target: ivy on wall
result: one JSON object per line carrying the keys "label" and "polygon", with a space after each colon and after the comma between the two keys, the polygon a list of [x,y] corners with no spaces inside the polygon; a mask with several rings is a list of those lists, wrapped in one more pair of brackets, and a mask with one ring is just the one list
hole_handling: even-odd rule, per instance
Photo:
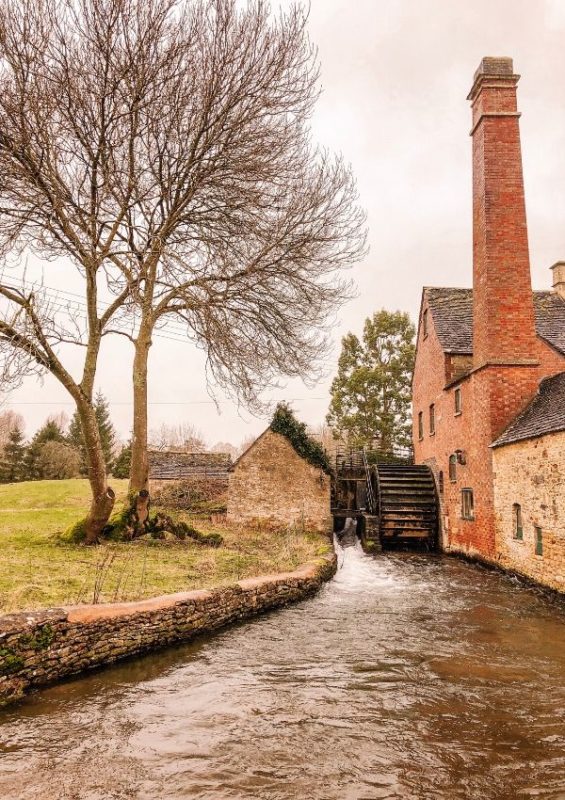
{"label": "ivy on wall", "polygon": [[270,427],[272,431],[286,437],[296,452],[310,464],[321,469],[327,474],[331,474],[332,470],[329,457],[321,445],[308,435],[305,424],[300,422],[286,403],[278,403]]}

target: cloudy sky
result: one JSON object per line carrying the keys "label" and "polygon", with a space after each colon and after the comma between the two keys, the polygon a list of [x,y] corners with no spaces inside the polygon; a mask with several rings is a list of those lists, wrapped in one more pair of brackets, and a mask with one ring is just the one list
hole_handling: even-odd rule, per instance
{"label": "cloudy sky", "polygon": [[[350,330],[360,332],[364,319],[378,308],[403,309],[416,318],[422,285],[471,286],[471,170],[470,111],[466,99],[475,69],[484,55],[513,56],[515,69],[521,76],[519,98],[533,281],[535,288],[549,288],[551,264],[565,256],[565,0],[389,0],[311,0],[310,32],[321,53],[323,92],[314,121],[314,137],[351,161],[358,180],[361,200],[368,213],[370,253],[352,272],[359,294],[342,310],[334,332],[334,350],[327,357],[328,378],[311,389],[295,381],[268,395],[272,400],[289,399],[300,417],[313,426],[323,420],[328,406],[328,392],[342,334]],[[150,426],[187,421],[199,428],[211,445],[219,440],[236,442],[265,428],[266,420],[252,416],[219,394],[219,413],[206,391],[203,356],[193,345],[156,337],[150,361]],[[127,438],[131,426],[130,377],[131,350],[123,337],[113,337],[103,350],[98,384],[110,400],[113,418],[121,436]],[[31,379],[5,400],[26,417],[28,435],[51,413],[73,407],[55,381],[47,377],[42,385]],[[67,279],[50,264],[47,284],[68,289]]]}

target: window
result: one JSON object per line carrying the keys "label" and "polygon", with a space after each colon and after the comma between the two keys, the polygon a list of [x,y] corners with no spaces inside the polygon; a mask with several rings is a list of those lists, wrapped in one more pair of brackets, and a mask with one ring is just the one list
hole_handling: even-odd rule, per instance
{"label": "window", "polygon": [[455,415],[459,415],[462,411],[462,407],[461,388],[456,388],[454,394]]}
{"label": "window", "polygon": [[535,525],[534,529],[535,533],[535,554],[543,557],[543,535],[541,527]]}
{"label": "window", "polygon": [[512,506],[513,510],[513,538],[517,540],[523,540],[523,532],[522,515],[521,508],[520,504],[516,503]]}
{"label": "window", "polygon": [[461,496],[461,518],[468,520],[474,520],[474,500],[473,493],[472,489],[462,489]]}
{"label": "window", "polygon": [[443,471],[439,471],[438,482],[440,496],[444,494],[444,475]]}
{"label": "window", "polygon": [[433,403],[429,408],[429,425],[430,435],[436,434],[435,433],[435,406]]}
{"label": "window", "polygon": [[457,478],[457,456],[453,453],[449,458],[449,478],[451,482],[456,482]]}
{"label": "window", "polygon": [[423,336],[425,339],[428,335],[428,311],[426,308],[423,313],[423,318],[422,322],[423,330]]}
{"label": "window", "polygon": [[424,436],[423,421],[423,412],[419,412],[418,417],[418,434],[419,440],[422,440]]}

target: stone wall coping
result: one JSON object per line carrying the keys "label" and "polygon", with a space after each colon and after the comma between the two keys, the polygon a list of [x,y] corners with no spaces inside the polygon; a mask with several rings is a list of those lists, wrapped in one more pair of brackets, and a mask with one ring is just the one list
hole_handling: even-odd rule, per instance
{"label": "stone wall coping", "polygon": [[221,593],[254,591],[268,584],[283,583],[294,580],[315,579],[323,562],[331,563],[336,555],[332,552],[315,561],[302,564],[293,571],[259,576],[240,580],[233,584],[206,589],[201,589],[162,595],[138,601],[64,606],[36,611],[21,612],[0,616],[0,633],[19,629],[24,625],[30,626],[65,619],[70,623],[85,624],[131,616],[158,611],[180,605],[205,603],[211,601]]}

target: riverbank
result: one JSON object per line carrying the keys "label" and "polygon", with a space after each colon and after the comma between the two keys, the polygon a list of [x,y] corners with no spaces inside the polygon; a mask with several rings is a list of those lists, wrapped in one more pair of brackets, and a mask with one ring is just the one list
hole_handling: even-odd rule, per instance
{"label": "riverbank", "polygon": [[246,579],[227,587],[166,595],[148,600],[126,603],[85,605],[0,616],[0,704],[6,704],[20,698],[29,690],[151,650],[187,640],[230,624],[303,599],[315,593],[336,572],[337,558],[328,540],[325,553],[312,562],[305,564],[291,572]]}
{"label": "riverbank", "polygon": [[[227,525],[221,516],[210,516],[181,513],[177,514],[204,534],[219,534],[224,542],[221,547],[208,546],[191,540],[166,542],[147,540],[130,543],[106,543],[101,547],[89,548],[63,540],[60,535],[83,515],[89,501],[88,481],[76,479],[63,481],[36,481],[0,486],[0,614],[85,603],[129,602],[183,591],[232,585],[239,580],[266,574],[288,572],[316,557],[326,541],[323,536],[291,528],[274,530],[249,526]],[[126,499],[127,481],[111,480],[117,495],[117,506]]]}

